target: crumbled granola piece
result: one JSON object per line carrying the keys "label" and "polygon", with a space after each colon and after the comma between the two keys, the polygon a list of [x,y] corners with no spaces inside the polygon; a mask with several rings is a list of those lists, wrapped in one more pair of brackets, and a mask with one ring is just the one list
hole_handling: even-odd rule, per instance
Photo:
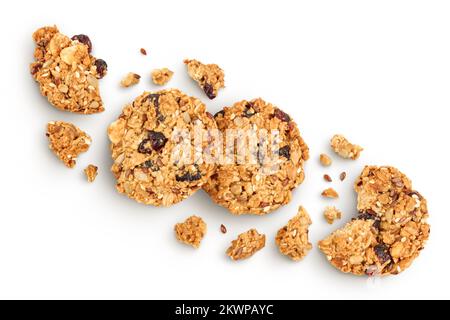
{"label": "crumbled granola piece", "polygon": [[358,145],[353,144],[348,141],[344,136],[340,135],[334,135],[332,139],[331,140],[331,146],[334,151],[335,152],[340,156],[343,158],[355,160],[359,158],[360,154],[363,150],[363,148]]}
{"label": "crumbled granola piece", "polygon": [[239,235],[237,239],[232,241],[231,246],[227,249],[226,254],[233,260],[239,260],[248,258],[254,255],[258,251],[262,249],[265,245],[266,236],[258,233],[257,229],[251,229]]}
{"label": "crumbled granola piece", "polygon": [[312,222],[308,213],[303,207],[299,207],[297,215],[288,222],[288,224],[279,230],[276,237],[276,243],[281,253],[287,256],[293,260],[298,261],[304,258],[312,248],[312,244],[309,242],[308,235],[308,230]]}
{"label": "crumbled granola piece", "polygon": [[339,196],[339,194],[332,188],[328,188],[326,189],[322,192],[322,196],[329,198],[338,198]]}
{"label": "crumbled granola piece", "polygon": [[347,175],[345,171],[343,173],[342,171],[339,177],[341,181],[344,181],[345,180]]}
{"label": "crumbled granola piece", "polygon": [[84,172],[88,180],[88,182],[93,182],[96,178],[98,174],[98,167],[94,165],[90,164],[84,169]]}
{"label": "crumbled granola piece", "polygon": [[121,86],[124,87],[129,87],[139,83],[141,76],[135,73],[129,72],[121,81]]}
{"label": "crumbled granola piece", "polygon": [[54,122],[49,122],[47,126],[47,132],[46,134],[50,142],[49,147],[67,167],[72,168],[76,165],[76,160],[79,154],[88,150],[91,143],[91,138],[84,132],[74,125],[70,123],[59,121]]}
{"label": "crumbled granola piece", "polygon": [[196,130],[204,131],[217,129],[217,125],[213,118],[207,113],[205,105],[198,99],[191,97],[176,89],[171,89],[151,93],[145,92],[123,108],[122,113],[108,128],[108,136],[111,142],[111,149],[114,162],[111,169],[117,181],[116,187],[118,191],[141,203],[157,206],[169,206],[187,198],[203,186],[214,172],[216,167],[214,163],[187,158],[177,161],[180,149],[180,141],[182,141],[182,151],[193,155],[197,152],[205,154],[215,142],[214,136],[203,143],[201,150],[195,140],[187,138],[183,140],[183,132],[192,133]]}
{"label": "crumbled granola piece", "polygon": [[167,82],[169,82],[173,75],[173,72],[167,68],[163,68],[161,69],[156,69],[152,71],[152,79],[154,83],[154,84],[158,85],[162,85],[160,86],[167,84]]}
{"label": "crumbled granola piece", "polygon": [[325,175],[323,176],[325,181],[330,182],[332,182],[332,178],[327,174],[323,174]]}
{"label": "crumbled granola piece", "polygon": [[341,215],[342,215],[341,211],[336,208],[337,207],[327,206],[324,212],[324,216],[326,220],[329,224],[333,224],[334,220],[339,219],[341,219]]}
{"label": "crumbled granola piece", "polygon": [[182,223],[176,224],[174,229],[176,234],[176,238],[181,242],[194,247],[195,248],[199,248],[201,242],[206,233],[207,227],[206,223],[204,222],[202,218],[194,215],[188,218]]}
{"label": "crumbled granola piece", "polygon": [[332,164],[332,160],[328,155],[324,154],[320,154],[320,163],[324,166],[330,166]]}
{"label": "crumbled granola piece", "polygon": [[90,55],[92,48],[92,44],[89,38],[85,35],[75,35],[72,39],[60,33],[56,26],[52,27],[44,27],[37,30],[33,35],[36,46],[34,54],[35,62],[30,65],[30,72],[40,87],[41,94],[46,97],[50,103],[58,109],[76,113],[87,114],[98,113],[104,111],[104,107],[100,95],[98,82],[106,73],[107,67],[105,62]]}
{"label": "crumbled granola piece", "polygon": [[319,247],[325,254],[332,265],[344,272],[350,272],[357,275],[382,275],[397,274],[409,267],[424,247],[426,242],[429,237],[430,227],[427,222],[428,216],[427,202],[418,191],[412,190],[411,182],[404,174],[392,167],[385,167],[367,166],[355,183],[355,190],[358,196],[357,208],[360,214],[343,228],[338,230],[319,243]]}
{"label": "crumbled granola piece", "polygon": [[187,66],[189,76],[199,84],[199,85],[204,91],[208,98],[213,99],[217,96],[219,89],[224,87],[224,71],[216,64],[204,64],[199,61],[195,60],[185,59],[184,62]]}

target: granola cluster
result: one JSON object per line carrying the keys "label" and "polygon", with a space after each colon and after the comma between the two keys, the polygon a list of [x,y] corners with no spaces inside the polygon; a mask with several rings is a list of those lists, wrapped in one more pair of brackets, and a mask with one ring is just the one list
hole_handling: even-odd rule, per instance
{"label": "granola cluster", "polygon": [[[226,150],[227,139],[234,139],[235,144],[233,161],[219,165],[216,171],[205,185],[204,189],[216,203],[227,208],[232,214],[250,214],[263,215],[273,211],[289,202],[292,197],[292,190],[304,181],[303,165],[309,157],[309,150],[302,138],[295,122],[285,113],[273,105],[261,99],[256,99],[251,101],[243,101],[236,103],[231,107],[226,107],[215,116],[219,130],[224,133],[231,129],[243,129],[245,133],[251,130],[257,131],[262,129],[268,131],[277,130],[279,134],[277,140],[278,150],[274,151],[278,156],[275,163],[264,158],[264,152],[255,151],[255,161],[239,162],[238,155],[242,154],[239,148],[248,148],[245,143],[239,143],[239,137],[231,137],[225,134],[224,145]],[[265,144],[267,139],[262,139],[260,145]]]}
{"label": "granola cluster", "polygon": [[213,99],[217,96],[219,89],[224,87],[224,71],[216,64],[204,64],[197,60],[191,59],[185,59],[184,62],[187,66],[189,76],[200,86],[208,97],[208,98]]}
{"label": "granola cluster", "polygon": [[167,68],[164,68],[160,69],[156,69],[152,71],[152,75],[151,73],[153,83],[157,85],[161,85],[161,86],[166,84],[169,82],[173,75],[173,72]]}
{"label": "granola cluster", "polygon": [[360,154],[363,150],[363,148],[358,145],[350,143],[344,136],[340,135],[334,135],[331,140],[331,146],[334,152],[335,152],[340,156],[343,158],[355,160],[359,158]]}
{"label": "granola cluster", "polygon": [[72,39],[60,33],[56,26],[52,27],[44,27],[37,30],[33,35],[36,46],[34,54],[35,62],[31,64],[30,71],[33,77],[39,84],[42,95],[48,98],[48,101],[57,108],[62,110],[84,114],[90,114],[104,111],[103,103],[100,96],[98,80],[106,74],[107,68],[105,61],[96,58],[91,55],[92,45],[88,37],[84,35],[75,35]]}
{"label": "granola cluster", "polygon": [[125,88],[138,84],[140,81],[141,76],[135,73],[131,72],[130,71],[121,81],[121,86]]}
{"label": "granola cluster", "polygon": [[207,225],[206,224],[201,217],[193,215],[185,220],[183,223],[179,223],[175,225],[174,232],[175,230],[176,238],[181,242],[192,246],[195,248],[199,248],[201,242],[206,233],[207,229]]}
{"label": "granola cluster", "polygon": [[293,260],[298,261],[304,258],[312,248],[312,244],[309,242],[308,235],[308,230],[312,222],[308,213],[303,207],[299,207],[298,214],[288,222],[288,224],[279,230],[276,237],[276,243],[281,253],[287,256]]}
{"label": "granola cluster", "polygon": [[240,260],[248,258],[252,256],[264,247],[266,238],[264,234],[259,234],[256,229],[251,229],[239,235],[237,239],[232,241],[231,246],[227,249],[226,254],[233,260]]}
{"label": "granola cluster", "polygon": [[329,224],[333,224],[336,219],[341,219],[342,214],[341,211],[336,208],[337,207],[327,206],[324,212],[324,216],[326,220]]}
{"label": "granola cluster", "polygon": [[378,274],[382,275],[397,274],[408,268],[424,247],[429,235],[430,227],[427,221],[428,216],[427,203],[420,193],[412,189],[411,181],[400,171],[392,167],[386,167],[366,166],[355,183],[355,190],[358,196],[357,208],[360,214],[342,229],[338,230],[319,243],[319,247],[325,254],[332,265],[344,272],[348,272],[358,275],[373,275]]}
{"label": "granola cluster", "polygon": [[[139,202],[159,206],[168,206],[181,201],[191,195],[205,184],[214,171],[215,165],[193,157],[200,151],[205,151],[214,141],[214,137],[202,140],[201,150],[195,150],[195,140],[191,137],[177,136],[178,132],[187,132],[191,134],[197,130],[217,129],[216,123],[211,115],[206,112],[206,107],[200,100],[188,96],[176,89],[172,89],[151,93],[146,92],[124,107],[121,116],[108,127],[108,135],[111,142],[112,155],[114,162],[112,170],[117,180],[116,186],[118,191]],[[176,157],[180,155],[177,149],[182,141],[187,144],[179,151],[186,157],[179,161]]]}
{"label": "granola cluster", "polygon": [[49,140],[49,147],[67,167],[72,168],[76,165],[76,160],[79,154],[88,150],[92,140],[88,135],[73,124],[61,121],[54,122],[48,122],[46,135]]}

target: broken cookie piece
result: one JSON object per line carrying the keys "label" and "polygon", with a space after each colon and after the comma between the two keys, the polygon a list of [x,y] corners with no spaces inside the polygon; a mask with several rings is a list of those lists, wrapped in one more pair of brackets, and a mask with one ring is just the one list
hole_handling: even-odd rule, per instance
{"label": "broken cookie piece", "polygon": [[217,95],[219,89],[224,87],[224,71],[216,64],[204,64],[199,61],[195,60],[185,59],[184,62],[187,66],[189,76],[195,81],[196,81],[203,90],[209,99],[214,99]]}
{"label": "broken cookie piece", "polygon": [[157,85],[161,85],[161,86],[166,84],[169,82],[173,75],[173,72],[167,68],[164,68],[160,69],[156,69],[152,71],[152,75],[151,73],[153,83]]}
{"label": "broken cookie piece", "polygon": [[84,169],[84,172],[87,178],[88,182],[93,182],[96,178],[98,174],[98,167],[94,165],[90,164]]}
{"label": "broken cookie piece", "polygon": [[335,153],[336,153],[342,158],[355,160],[359,158],[360,154],[363,150],[363,148],[358,145],[350,143],[344,136],[338,134],[333,136],[330,143],[331,143],[331,147]]}
{"label": "broken cookie piece", "polygon": [[52,105],[61,110],[84,114],[91,114],[104,111],[103,103],[100,96],[98,80],[104,77],[107,71],[107,65],[105,61],[94,57],[89,53],[92,51],[92,43],[88,36],[80,34],[70,38],[60,33],[57,27],[44,27],[37,30],[33,35],[36,46],[34,54],[35,62],[30,65],[30,72],[40,87],[41,94],[47,98]]}
{"label": "broken cookie piece", "polygon": [[129,72],[121,81],[121,83],[120,83],[122,87],[129,87],[139,83],[141,76],[135,73]]}
{"label": "broken cookie piece", "polygon": [[227,249],[226,254],[233,260],[239,260],[248,258],[254,255],[258,251],[262,249],[265,245],[265,235],[261,234],[260,235],[256,229],[251,229],[239,235],[237,239],[232,241],[231,246]]}
{"label": "broken cookie piece", "polygon": [[185,244],[193,246],[195,248],[199,248],[201,242],[206,233],[207,227],[206,223],[204,222],[202,218],[194,215],[185,220],[183,223],[176,224],[174,228],[177,240]]}
{"label": "broken cookie piece", "polygon": [[288,224],[279,230],[276,237],[276,243],[281,253],[287,256],[293,260],[298,261],[304,258],[312,248],[312,244],[309,242],[308,235],[308,230],[312,222],[308,213],[303,207],[299,207],[297,215],[288,222]]}
{"label": "broken cookie piece", "polygon": [[50,142],[49,147],[67,167],[72,168],[76,165],[76,160],[79,154],[88,150],[91,143],[91,139],[88,135],[73,124],[61,121],[54,122],[49,122],[47,126],[47,132],[46,134]]}
{"label": "broken cookie piece", "polygon": [[342,215],[341,211],[336,208],[337,207],[327,206],[324,212],[324,216],[326,220],[329,224],[333,224],[333,223],[336,219],[340,219]]}
{"label": "broken cookie piece", "polygon": [[395,168],[387,167],[367,166],[356,181],[354,187],[358,196],[357,205],[359,215],[350,222],[343,228],[336,231],[319,243],[319,248],[326,256],[332,265],[343,272],[359,275],[395,275],[407,269],[423,249],[429,237],[430,227],[427,222],[428,216],[427,202],[423,196],[416,191],[412,190],[411,182],[405,175]]}

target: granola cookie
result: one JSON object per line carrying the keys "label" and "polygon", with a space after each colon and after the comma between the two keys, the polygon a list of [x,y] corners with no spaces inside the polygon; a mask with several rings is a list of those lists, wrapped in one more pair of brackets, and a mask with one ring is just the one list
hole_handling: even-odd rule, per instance
{"label": "granola cookie", "polygon": [[309,241],[308,237],[309,227],[312,223],[309,215],[303,207],[299,207],[297,215],[290,220],[287,225],[280,229],[277,234],[275,240],[280,252],[295,261],[298,261],[304,258],[312,248],[312,245]]}
{"label": "granola cookie", "polygon": [[100,96],[98,80],[102,78],[106,74],[107,66],[104,60],[97,59],[90,54],[92,49],[92,44],[89,38],[85,35],[77,35],[71,38],[60,33],[56,26],[52,27],[44,27],[37,30],[33,35],[36,46],[34,54],[35,62],[31,64],[30,71],[34,79],[39,83],[41,94],[46,97],[52,105],[61,110],[84,114],[89,114],[98,113],[104,111],[104,106]]}
{"label": "granola cookie", "polygon": [[176,224],[174,229],[176,236],[177,240],[188,245],[190,245],[195,248],[199,248],[201,242],[206,233],[207,227],[206,223],[204,222],[202,218],[194,215],[188,218],[182,223]]}
{"label": "granola cookie", "polygon": [[187,66],[189,76],[202,88],[209,99],[214,99],[217,95],[219,89],[224,87],[224,71],[216,64],[204,64],[197,60],[185,59],[184,62]]}
{"label": "granola cookie", "polygon": [[76,160],[79,154],[88,150],[92,140],[88,135],[73,124],[61,121],[54,122],[48,122],[46,135],[49,140],[49,147],[67,167],[72,168],[76,165]]}
{"label": "granola cookie", "polygon": [[[206,107],[200,100],[188,96],[176,89],[171,89],[151,93],[145,92],[123,108],[122,115],[108,127],[108,131],[114,163],[111,169],[117,180],[116,187],[118,191],[139,202],[159,206],[169,206],[186,198],[203,186],[214,171],[215,166],[193,156],[199,152],[198,148],[205,150],[214,139],[203,139],[197,149],[194,148],[193,132],[210,129],[218,129],[211,114],[206,111]],[[180,132],[188,134],[187,138],[179,135]],[[179,151],[183,151],[184,158],[180,158]]]}
{"label": "granola cookie", "polygon": [[262,249],[265,245],[266,236],[263,234],[259,234],[256,229],[251,229],[239,235],[237,239],[232,241],[231,246],[227,249],[226,254],[233,260],[239,260],[246,259],[252,256],[257,252]]}
{"label": "granola cookie", "polygon": [[428,213],[426,200],[416,191],[412,189],[411,181],[396,168],[388,167],[366,166],[355,183],[355,190],[358,196],[357,206],[359,214],[355,219],[320,242],[319,246],[333,266],[344,272],[359,275],[384,275],[397,274],[409,267],[424,247],[429,235],[430,227],[427,221]]}
{"label": "granola cookie", "polygon": [[[263,215],[273,211],[291,200],[293,189],[303,182],[304,178],[303,164],[309,157],[309,150],[302,138],[295,122],[285,113],[273,105],[259,98],[251,101],[243,101],[236,103],[231,107],[226,107],[215,116],[220,131],[225,134],[224,145],[225,150],[229,140],[237,145],[233,150],[231,162],[224,162],[219,165],[215,173],[204,187],[204,189],[216,203],[226,208],[233,214],[250,214]],[[258,150],[249,150],[246,140],[236,136],[231,138],[227,132],[240,129],[245,133],[258,132]],[[273,130],[279,133],[271,138],[264,137],[263,132],[270,134]],[[247,158],[241,159],[242,151],[247,152]]]}

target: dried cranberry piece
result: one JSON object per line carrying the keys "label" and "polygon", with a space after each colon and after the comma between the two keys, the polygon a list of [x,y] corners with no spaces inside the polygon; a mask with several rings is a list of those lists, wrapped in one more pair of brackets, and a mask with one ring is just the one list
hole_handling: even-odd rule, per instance
{"label": "dried cranberry piece", "polygon": [[257,112],[253,107],[253,103],[249,102],[248,104],[247,102],[246,108],[243,113],[243,116],[249,118],[255,115]]}
{"label": "dried cranberry piece", "polygon": [[153,171],[154,172],[159,171],[159,166],[155,164],[152,160],[148,160],[144,162],[141,166],[143,168],[149,169]]}
{"label": "dried cranberry piece", "polygon": [[150,143],[150,139],[146,138],[147,139],[142,140],[138,147],[138,152],[144,154],[150,154],[152,151],[152,149],[146,145],[149,143]]}
{"label": "dried cranberry piece", "polygon": [[280,148],[278,152],[279,156],[285,157],[285,158],[289,160],[290,158],[290,148],[289,146],[285,146],[281,148]]}
{"label": "dried cranberry piece", "polygon": [[108,66],[107,67],[107,63],[102,59],[97,59],[95,62],[95,64],[97,72],[97,76],[100,80],[101,79],[106,75]]}
{"label": "dried cranberry piece", "polygon": [[392,258],[389,252],[389,247],[384,244],[379,244],[374,247],[374,251],[376,255],[380,261],[381,264],[383,264],[388,261],[392,261]]}
{"label": "dried cranberry piece", "polygon": [[149,131],[148,136],[149,141],[150,139],[151,146],[153,150],[158,151],[162,149],[165,145],[168,140],[164,135],[163,133],[155,131]]}
{"label": "dried cranberry piece", "polygon": [[369,209],[365,212],[363,212],[358,215],[357,219],[360,220],[374,220],[373,225],[373,227],[377,230],[379,230],[381,225],[381,223],[380,219],[373,210]]}
{"label": "dried cranberry piece", "polygon": [[214,93],[214,89],[212,85],[208,83],[205,83],[203,87],[203,89],[205,93],[208,97],[209,99],[213,99],[217,96]]}
{"label": "dried cranberry piece", "polygon": [[274,111],[274,116],[284,122],[289,122],[291,119],[289,115],[277,108]]}
{"label": "dried cranberry piece", "polygon": [[30,70],[31,74],[34,75],[42,68],[43,64],[41,63],[37,63],[33,64]]}
{"label": "dried cranberry piece", "polygon": [[192,173],[188,171],[189,172],[187,172],[180,176],[177,175],[176,177],[176,181],[179,182],[191,182],[195,181],[200,180],[202,176],[200,172],[198,171],[197,171],[194,173]]}
{"label": "dried cranberry piece", "polygon": [[92,51],[92,44],[90,39],[87,35],[82,34],[76,35],[75,35],[70,39],[74,41],[76,40],[81,43],[87,46],[88,48],[88,52],[91,53]]}

